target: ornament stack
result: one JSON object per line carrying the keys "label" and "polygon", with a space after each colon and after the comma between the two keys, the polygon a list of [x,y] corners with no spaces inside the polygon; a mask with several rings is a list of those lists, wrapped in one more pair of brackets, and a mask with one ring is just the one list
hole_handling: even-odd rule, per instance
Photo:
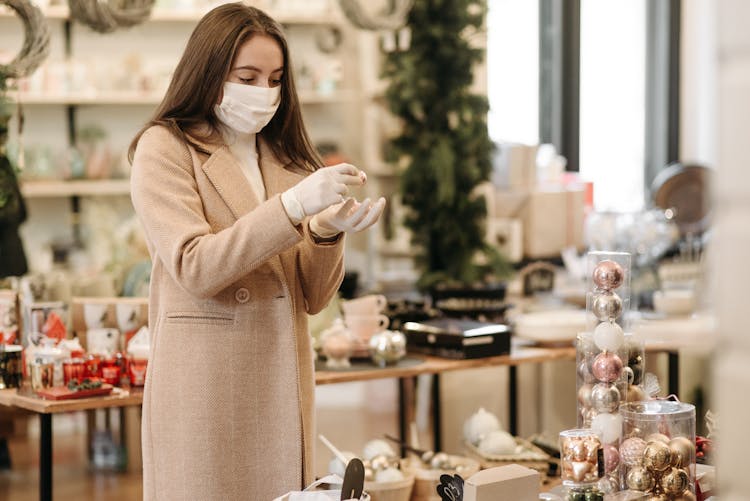
{"label": "ornament stack", "polygon": [[623,467],[621,480],[624,488],[640,491],[650,495],[650,499],[662,501],[695,501],[695,409],[693,405],[677,402],[656,400],[645,402],[631,403],[623,405],[620,410],[623,417],[623,440],[620,445],[619,452]]}
{"label": "ornament stack", "polygon": [[599,487],[605,492],[619,491],[620,483],[618,468],[620,463],[619,442],[622,431],[622,419],[618,411],[622,402],[645,400],[645,394],[639,385],[643,382],[644,357],[642,344],[636,342],[631,334],[626,334],[624,328],[625,313],[629,307],[630,253],[592,252],[588,256],[590,275],[589,291],[587,295],[587,331],[580,334],[577,339],[577,365],[578,423],[580,428],[590,428],[601,436],[605,476],[599,481]]}

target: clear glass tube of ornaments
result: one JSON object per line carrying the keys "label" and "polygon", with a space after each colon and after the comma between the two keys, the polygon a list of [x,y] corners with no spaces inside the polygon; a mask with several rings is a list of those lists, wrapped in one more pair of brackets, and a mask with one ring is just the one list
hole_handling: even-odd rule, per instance
{"label": "clear glass tube of ornaments", "polygon": [[647,493],[653,496],[661,495],[659,499],[674,500],[695,499],[695,475],[696,467],[695,444],[695,408],[692,404],[663,400],[651,400],[642,402],[623,404],[620,410],[623,420],[623,434],[619,452],[621,464],[621,487]]}

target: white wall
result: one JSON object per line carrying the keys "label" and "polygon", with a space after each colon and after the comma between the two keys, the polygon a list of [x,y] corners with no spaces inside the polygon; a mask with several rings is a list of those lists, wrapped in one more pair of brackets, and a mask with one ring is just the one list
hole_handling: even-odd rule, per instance
{"label": "white wall", "polygon": [[718,16],[718,51],[714,54],[718,70],[718,178],[716,189],[717,237],[715,260],[718,273],[716,297],[716,305],[719,316],[720,338],[719,352],[714,362],[714,377],[720,423],[721,437],[718,446],[718,471],[721,484],[721,499],[725,501],[746,500],[750,491],[750,478],[746,470],[746,460],[750,444],[748,425],[750,421],[750,402],[746,397],[750,392],[750,338],[747,331],[747,285],[750,281],[750,267],[746,266],[747,250],[750,246],[750,177],[748,162],[750,155],[750,32],[746,27],[750,18],[750,2],[742,0],[721,0],[717,2]]}

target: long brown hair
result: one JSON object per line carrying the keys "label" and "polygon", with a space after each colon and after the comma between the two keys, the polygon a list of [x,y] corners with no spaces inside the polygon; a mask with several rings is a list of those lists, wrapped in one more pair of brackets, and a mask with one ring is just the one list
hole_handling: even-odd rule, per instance
{"label": "long brown hair", "polygon": [[266,35],[276,40],[283,53],[283,75],[281,79],[281,100],[275,115],[259,134],[265,140],[280,161],[309,170],[314,170],[324,165],[311,142],[303,123],[294,81],[287,42],[280,25],[261,10],[241,3],[229,3],[214,8],[201,19],[193,31],[163,99],[152,118],[136,135],[129,148],[128,157],[131,163],[140,137],[150,127],[156,125],[166,126],[177,136],[191,144],[191,136],[204,141],[215,142],[220,141],[217,127],[219,122],[213,110],[229,74],[238,48],[251,37],[258,34]]}

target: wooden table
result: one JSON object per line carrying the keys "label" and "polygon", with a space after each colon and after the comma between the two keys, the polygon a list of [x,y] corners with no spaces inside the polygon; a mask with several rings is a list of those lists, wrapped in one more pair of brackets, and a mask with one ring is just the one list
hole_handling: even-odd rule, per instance
{"label": "wooden table", "polygon": [[446,372],[487,367],[508,366],[509,370],[508,391],[509,431],[514,437],[518,433],[517,366],[523,364],[542,363],[560,360],[576,360],[576,351],[574,347],[553,347],[547,348],[518,346],[514,343],[510,354],[484,358],[459,360],[423,355],[423,362],[407,367],[391,367],[352,371],[316,371],[316,384],[328,384],[388,378],[398,378],[399,386],[399,436],[403,442],[407,436],[407,427],[406,410],[408,406],[406,399],[406,383],[420,374],[430,374],[434,376],[431,392],[432,402],[433,450],[442,450],[442,422],[440,400],[440,375]]}
{"label": "wooden table", "polygon": [[[514,347],[509,355],[467,360],[455,360],[423,355],[415,355],[423,359],[421,363],[407,367],[391,367],[352,371],[338,371],[322,370],[315,372],[316,384],[321,385],[389,378],[399,378],[399,417],[400,437],[406,437],[404,382],[421,374],[434,374],[436,379],[433,388],[433,416],[437,451],[440,445],[440,434],[439,375],[445,372],[493,366],[510,366],[509,405],[511,420],[509,428],[512,434],[516,432],[516,367],[522,364],[575,359],[574,347],[550,348]],[[52,500],[52,414],[108,408],[118,408],[142,405],[143,392],[139,390],[116,389],[110,396],[58,401],[45,400],[35,396],[27,387],[17,392],[13,389],[0,391],[0,405],[22,408],[40,414],[40,468],[39,489],[41,501]]]}
{"label": "wooden table", "polygon": [[65,400],[45,400],[34,395],[27,386],[20,390],[10,389],[0,390],[0,405],[22,408],[39,414],[40,422],[40,453],[39,490],[40,500],[47,501],[52,500],[52,414],[110,408],[119,408],[131,406],[138,406],[142,404],[142,391],[138,390],[132,391],[116,388],[111,395],[79,399]]}

